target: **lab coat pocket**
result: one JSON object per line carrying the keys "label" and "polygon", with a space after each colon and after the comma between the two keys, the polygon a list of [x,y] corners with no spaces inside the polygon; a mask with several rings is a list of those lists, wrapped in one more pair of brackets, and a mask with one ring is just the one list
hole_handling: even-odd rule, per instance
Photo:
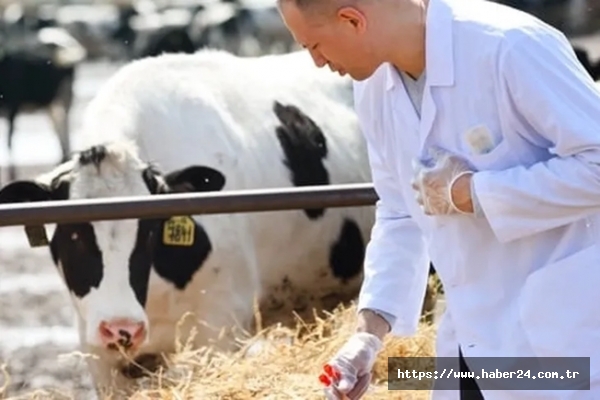
{"label": "lab coat pocket", "polygon": [[597,286],[600,281],[600,247],[593,245],[539,269],[529,276],[523,288],[519,304],[521,323],[536,356],[541,357],[591,357],[591,375],[600,371],[597,364],[600,353],[600,319],[597,315],[597,309],[600,302],[600,291]]}
{"label": "lab coat pocket", "polygon": [[514,164],[514,160],[510,155],[510,149],[509,142],[501,135],[492,133],[487,127],[482,125],[473,127],[466,132],[463,138],[466,144],[467,152],[467,156],[471,164],[478,170],[499,170],[504,169]]}

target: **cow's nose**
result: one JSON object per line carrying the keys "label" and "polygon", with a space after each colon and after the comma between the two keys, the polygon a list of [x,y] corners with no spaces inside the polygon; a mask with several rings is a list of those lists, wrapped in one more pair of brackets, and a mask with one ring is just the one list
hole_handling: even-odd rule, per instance
{"label": "cow's nose", "polygon": [[99,326],[99,335],[103,344],[110,349],[116,349],[120,347],[126,350],[139,347],[145,339],[146,335],[146,328],[144,322],[128,320],[129,319],[116,319],[108,321],[102,321]]}

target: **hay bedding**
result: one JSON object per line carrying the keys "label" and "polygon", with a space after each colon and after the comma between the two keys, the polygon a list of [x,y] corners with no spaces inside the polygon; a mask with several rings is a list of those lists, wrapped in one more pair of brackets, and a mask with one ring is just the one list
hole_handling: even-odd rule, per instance
{"label": "hay bedding", "polygon": [[[169,369],[159,371],[151,376],[140,380],[140,389],[129,400],[186,400],[191,399],[214,400],[237,400],[256,399],[273,400],[296,399],[303,400],[324,399],[317,377],[323,364],[328,361],[353,332],[355,307],[351,306],[340,306],[333,312],[320,317],[315,315],[314,322],[308,324],[298,317],[293,328],[277,324],[260,330],[260,316],[257,315],[258,334],[250,338],[248,334],[239,339],[242,349],[232,354],[215,353],[209,348],[192,350],[183,342],[178,352],[167,361]],[[417,335],[410,338],[387,338],[384,349],[375,362],[373,384],[364,400],[395,399],[427,399],[430,391],[387,391],[387,357],[417,356],[426,357],[434,355],[434,344],[435,326],[422,324]],[[27,395],[11,398],[11,400],[40,399],[79,399],[59,393],[38,391]],[[123,400],[123,396],[114,395],[102,400]]]}

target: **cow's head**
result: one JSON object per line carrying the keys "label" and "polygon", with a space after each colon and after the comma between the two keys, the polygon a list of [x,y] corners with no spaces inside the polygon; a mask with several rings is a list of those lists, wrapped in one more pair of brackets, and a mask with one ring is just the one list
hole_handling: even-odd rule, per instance
{"label": "cow's head", "polygon": [[[88,345],[115,349],[119,348],[134,351],[147,340],[149,333],[148,319],[144,310],[151,268],[177,288],[182,290],[212,250],[205,231],[192,218],[171,219],[119,220],[85,223],[57,224],[50,243],[51,254],[70,293],[77,311],[85,328],[85,340]],[[31,180],[15,181],[0,190],[0,203],[102,198],[183,192],[220,191],[225,183],[225,177],[219,172],[207,166],[192,166],[163,175],[156,169],[141,161],[134,148],[126,144],[110,144],[90,148],[48,173]]]}

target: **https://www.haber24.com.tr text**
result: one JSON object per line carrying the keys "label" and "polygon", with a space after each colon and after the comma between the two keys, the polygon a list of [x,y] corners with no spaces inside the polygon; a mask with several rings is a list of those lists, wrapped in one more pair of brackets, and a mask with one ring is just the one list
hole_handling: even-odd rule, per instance
{"label": "https://www.haber24.com.tr text", "polygon": [[523,379],[521,378],[530,379],[572,379],[577,377],[581,373],[567,369],[564,373],[543,371],[533,373],[529,370],[507,371],[501,371],[497,369],[494,371],[487,371],[483,368],[479,374],[472,371],[466,372],[460,371],[456,371],[452,369],[445,369],[438,373],[438,371],[427,371],[407,370],[397,369],[397,379],[450,379],[454,378],[458,379],[463,378],[488,379]]}

